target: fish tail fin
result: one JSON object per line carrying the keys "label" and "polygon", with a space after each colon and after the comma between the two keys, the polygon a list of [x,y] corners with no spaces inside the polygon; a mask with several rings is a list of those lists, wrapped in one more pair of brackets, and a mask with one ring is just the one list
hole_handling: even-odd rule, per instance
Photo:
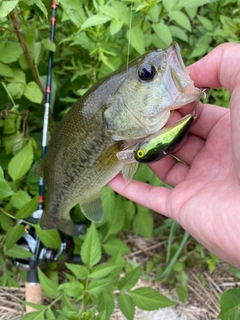
{"label": "fish tail fin", "polygon": [[44,212],[41,218],[40,223],[40,227],[45,230],[52,229],[57,229],[68,235],[76,237],[77,236],[80,234],[77,229],[73,222],[70,218],[68,219],[50,217],[50,215]]}
{"label": "fish tail fin", "polygon": [[87,197],[86,199],[82,199],[80,202],[80,206],[81,210],[86,217],[88,219],[93,222],[98,223],[99,223],[102,221],[103,217],[103,209],[101,197],[100,193],[98,193]]}

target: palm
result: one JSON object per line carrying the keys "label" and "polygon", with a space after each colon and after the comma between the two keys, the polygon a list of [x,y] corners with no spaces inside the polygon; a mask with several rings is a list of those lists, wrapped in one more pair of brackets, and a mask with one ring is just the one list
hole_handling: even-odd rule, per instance
{"label": "palm", "polygon": [[[190,74],[196,86],[213,88],[224,87],[232,93],[230,110],[210,105],[203,106],[199,113],[198,119],[192,128],[191,133],[186,143],[175,155],[187,164],[180,163],[170,156],[150,165],[154,173],[162,180],[174,188],[172,190],[162,187],[154,187],[138,181],[131,181],[127,186],[120,175],[110,182],[110,186],[123,195],[132,200],[178,221],[182,226],[186,230],[207,248],[221,258],[240,268],[240,230],[240,142],[240,108],[239,104],[240,98],[240,67],[239,63],[240,55],[240,45],[228,43],[218,47],[205,57],[190,67]],[[180,109],[181,115],[187,112]]]}

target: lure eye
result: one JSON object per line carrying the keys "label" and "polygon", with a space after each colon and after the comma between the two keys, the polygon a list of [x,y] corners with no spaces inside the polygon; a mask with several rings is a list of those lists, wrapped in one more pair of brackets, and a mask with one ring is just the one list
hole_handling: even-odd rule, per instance
{"label": "lure eye", "polygon": [[140,66],[138,70],[138,76],[140,80],[145,81],[151,81],[155,76],[157,72],[155,67],[152,65],[143,65],[145,66]]}
{"label": "lure eye", "polygon": [[140,158],[144,157],[145,154],[143,150],[142,151],[141,149],[137,151],[137,157]]}

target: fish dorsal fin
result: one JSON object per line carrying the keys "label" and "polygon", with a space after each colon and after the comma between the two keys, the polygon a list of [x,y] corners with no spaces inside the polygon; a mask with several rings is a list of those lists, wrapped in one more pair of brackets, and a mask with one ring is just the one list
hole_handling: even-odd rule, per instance
{"label": "fish dorsal fin", "polygon": [[101,196],[98,192],[98,194],[94,194],[89,196],[85,199],[79,203],[80,205],[81,210],[85,216],[85,217],[91,221],[96,223],[100,223],[102,221],[103,217],[103,208],[102,203]]}
{"label": "fish dorsal fin", "polygon": [[126,183],[128,183],[132,180],[133,176],[136,172],[138,167],[138,162],[133,162],[135,163],[131,163],[127,165],[126,165],[122,171],[123,176]]}

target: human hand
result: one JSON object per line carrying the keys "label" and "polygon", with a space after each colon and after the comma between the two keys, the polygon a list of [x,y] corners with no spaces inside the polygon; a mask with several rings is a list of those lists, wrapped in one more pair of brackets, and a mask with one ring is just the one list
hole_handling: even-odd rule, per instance
{"label": "human hand", "polygon": [[[230,104],[230,110],[217,106],[207,104],[201,105],[198,111],[198,117],[190,132],[188,139],[181,149],[176,152],[176,156],[186,162],[188,166],[177,162],[173,157],[169,156],[149,166],[161,180],[173,187],[172,191],[164,187],[155,187],[142,182],[133,180],[126,185],[121,174],[114,178],[109,184],[111,188],[129,199],[177,221],[181,226],[210,251],[222,259],[235,266],[240,268],[240,44],[226,43],[217,47],[205,57],[189,67],[191,77],[197,87],[219,88],[224,87],[232,93]],[[183,108],[178,110],[178,117],[184,116],[187,112]]]}

